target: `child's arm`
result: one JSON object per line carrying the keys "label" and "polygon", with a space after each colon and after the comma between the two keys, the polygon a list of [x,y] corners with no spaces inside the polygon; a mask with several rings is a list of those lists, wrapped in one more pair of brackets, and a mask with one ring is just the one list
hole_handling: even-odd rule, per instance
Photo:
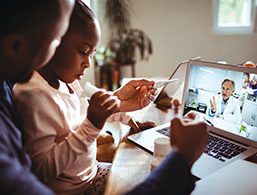
{"label": "child's arm", "polygon": [[156,125],[155,123],[150,121],[141,122],[134,120],[136,119],[131,118],[131,119],[128,124],[134,131],[135,132],[143,131],[144,130],[155,127]]}
{"label": "child's arm", "polygon": [[[16,105],[20,114],[26,137],[25,146],[33,162],[33,169],[38,177],[44,182],[52,182],[58,175],[63,174],[67,171],[72,171],[71,175],[76,172],[80,172],[82,168],[77,162],[77,159],[83,160],[88,167],[92,166],[92,156],[87,156],[88,153],[92,152],[92,146],[99,134],[101,129],[96,128],[92,122],[87,118],[78,126],[76,130],[72,129],[68,123],[67,119],[64,114],[64,110],[69,109],[68,107],[61,109],[62,104],[58,105],[54,99],[45,91],[40,88],[32,89],[22,91],[16,95]],[[93,117],[95,116],[99,118],[99,120],[104,121],[102,112],[94,111],[95,115],[89,115]],[[104,103],[104,108],[110,104]],[[109,110],[109,112],[116,110],[115,108]],[[83,177],[87,177],[86,172]],[[96,102],[92,100],[93,104]],[[98,99],[97,97],[92,99]],[[92,104],[90,106],[92,109]]]}
{"label": "child's arm", "polygon": [[112,115],[107,119],[108,122],[112,122],[117,121],[122,123],[122,124],[130,126],[134,132],[138,132],[142,130],[143,130],[156,126],[156,124],[152,122],[149,121],[143,122],[136,121],[133,117],[129,116],[126,112],[120,112]]}

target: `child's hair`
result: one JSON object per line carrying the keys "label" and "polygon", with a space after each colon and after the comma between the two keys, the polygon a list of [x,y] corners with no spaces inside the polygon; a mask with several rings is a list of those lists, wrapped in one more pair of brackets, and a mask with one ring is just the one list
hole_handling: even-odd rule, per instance
{"label": "child's hair", "polygon": [[5,0],[1,1],[0,12],[0,39],[7,34],[14,32],[23,32],[21,33],[30,32],[34,32],[38,29],[40,30],[39,26],[41,26],[54,20],[60,13],[60,6],[61,0],[45,0],[41,1],[33,0],[24,0],[26,1],[18,0]]}
{"label": "child's hair", "polygon": [[71,21],[70,25],[76,30],[83,31],[87,32],[88,29],[91,24],[93,24],[95,19],[96,19],[94,14],[90,8],[83,2],[80,0],[76,0],[74,10],[71,17]]}

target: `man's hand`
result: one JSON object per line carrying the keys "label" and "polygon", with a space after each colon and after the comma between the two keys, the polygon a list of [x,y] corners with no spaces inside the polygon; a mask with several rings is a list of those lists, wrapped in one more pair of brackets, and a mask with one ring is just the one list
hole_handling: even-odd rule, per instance
{"label": "man's hand", "polygon": [[205,122],[201,121],[200,117],[201,116],[196,113],[192,113],[192,112],[185,116],[187,117],[182,119],[178,118],[174,118],[171,122],[171,128],[170,135],[171,145],[175,151],[179,152],[185,159],[188,163],[189,166],[191,167],[195,161],[199,158],[205,149],[208,142],[208,139],[207,126]]}
{"label": "man's hand", "polygon": [[153,85],[154,83],[153,81],[149,81],[145,79],[140,79],[142,80],[132,80],[127,83],[127,84],[116,91],[113,93],[121,100],[120,111],[122,112],[126,112],[133,111],[141,109],[146,106],[151,102],[151,96],[155,95],[156,93],[156,89],[153,89]]}
{"label": "man's hand", "polygon": [[216,112],[216,103],[215,98],[213,95],[210,100],[211,111],[214,113]]}
{"label": "man's hand", "polygon": [[97,128],[101,129],[103,126],[107,118],[114,113],[118,112],[119,111],[120,101],[117,97],[112,94],[112,92],[100,91],[98,91],[93,95],[89,101],[89,104],[87,116],[88,120]]}

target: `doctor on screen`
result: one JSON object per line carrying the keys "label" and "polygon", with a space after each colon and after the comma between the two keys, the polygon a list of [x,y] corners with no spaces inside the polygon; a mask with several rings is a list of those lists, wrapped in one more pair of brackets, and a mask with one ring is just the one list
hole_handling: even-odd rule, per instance
{"label": "doctor on screen", "polygon": [[234,91],[235,87],[235,85],[234,81],[229,79],[224,79],[221,85],[221,93],[218,95],[213,96],[210,100],[210,106],[207,110],[207,115],[210,117],[218,117],[223,119],[237,124],[241,123],[242,116],[241,114],[240,105],[240,101],[239,101],[234,97],[232,95]]}

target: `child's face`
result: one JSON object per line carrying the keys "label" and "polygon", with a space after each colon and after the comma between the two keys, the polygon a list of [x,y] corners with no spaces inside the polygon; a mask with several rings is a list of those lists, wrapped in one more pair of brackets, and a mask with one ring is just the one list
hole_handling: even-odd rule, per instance
{"label": "child's face", "polygon": [[54,73],[58,78],[64,82],[69,83],[73,82],[74,80],[79,79],[83,76],[83,71],[91,66],[93,56],[96,49],[99,43],[100,37],[100,30],[99,25],[96,20],[94,23],[88,26],[87,32],[79,32],[70,28],[67,33],[64,37],[60,46],[57,50],[56,53],[51,62],[51,68]]}

